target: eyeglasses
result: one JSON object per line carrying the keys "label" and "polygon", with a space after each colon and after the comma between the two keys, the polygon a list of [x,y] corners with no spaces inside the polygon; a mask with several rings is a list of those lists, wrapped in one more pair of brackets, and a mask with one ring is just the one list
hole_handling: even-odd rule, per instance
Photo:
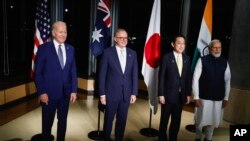
{"label": "eyeglasses", "polygon": [[127,37],[116,37],[117,39],[122,40],[127,40],[129,38]]}

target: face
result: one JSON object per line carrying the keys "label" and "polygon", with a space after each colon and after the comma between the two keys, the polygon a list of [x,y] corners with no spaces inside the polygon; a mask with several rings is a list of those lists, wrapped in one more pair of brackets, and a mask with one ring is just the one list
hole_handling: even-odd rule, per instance
{"label": "face", "polygon": [[128,42],[128,36],[126,31],[120,30],[122,31],[120,31],[115,34],[114,41],[116,42],[116,46],[121,47],[121,48],[126,47],[126,46]]}
{"label": "face", "polygon": [[61,22],[58,22],[54,24],[52,32],[53,38],[60,44],[64,43],[67,37],[67,28],[65,23]]}
{"label": "face", "polygon": [[215,57],[220,57],[221,53],[221,48],[222,50],[221,45],[221,43],[219,42],[215,42],[217,43],[214,43],[212,47],[210,49],[210,53]]}
{"label": "face", "polygon": [[174,49],[177,53],[182,53],[185,49],[185,39],[182,37],[177,37],[174,43],[173,41],[171,44]]}

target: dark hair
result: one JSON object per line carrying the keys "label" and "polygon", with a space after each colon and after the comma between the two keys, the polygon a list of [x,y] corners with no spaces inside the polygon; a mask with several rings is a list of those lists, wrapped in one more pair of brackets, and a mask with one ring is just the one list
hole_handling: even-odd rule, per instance
{"label": "dark hair", "polygon": [[176,39],[180,37],[184,38],[185,41],[186,39],[186,37],[185,36],[181,34],[176,34],[178,35],[175,35],[172,41],[174,44],[176,40]]}

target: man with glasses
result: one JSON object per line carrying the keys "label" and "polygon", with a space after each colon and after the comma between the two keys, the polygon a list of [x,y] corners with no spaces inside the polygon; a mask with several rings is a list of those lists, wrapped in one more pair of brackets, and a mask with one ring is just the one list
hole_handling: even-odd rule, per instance
{"label": "man with glasses", "polygon": [[104,50],[100,64],[99,73],[99,90],[100,100],[102,104],[106,106],[104,118],[104,141],[109,141],[111,140],[110,136],[111,134],[114,117],[116,114],[115,137],[115,141],[122,141],[123,139],[126,123],[127,118],[128,110],[130,103],[134,103],[136,101],[136,97],[138,93],[138,71],[137,56],[136,52],[129,48],[127,48],[128,39],[128,35],[126,30],[120,28],[116,30],[114,38],[115,46],[108,48]]}

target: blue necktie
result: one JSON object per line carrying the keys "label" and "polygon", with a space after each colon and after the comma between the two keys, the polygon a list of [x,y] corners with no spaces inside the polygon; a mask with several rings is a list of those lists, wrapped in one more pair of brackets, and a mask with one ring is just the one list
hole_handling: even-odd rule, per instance
{"label": "blue necktie", "polygon": [[61,50],[61,45],[59,45],[58,50],[58,56],[60,64],[62,69],[64,68],[63,57],[62,48]]}

